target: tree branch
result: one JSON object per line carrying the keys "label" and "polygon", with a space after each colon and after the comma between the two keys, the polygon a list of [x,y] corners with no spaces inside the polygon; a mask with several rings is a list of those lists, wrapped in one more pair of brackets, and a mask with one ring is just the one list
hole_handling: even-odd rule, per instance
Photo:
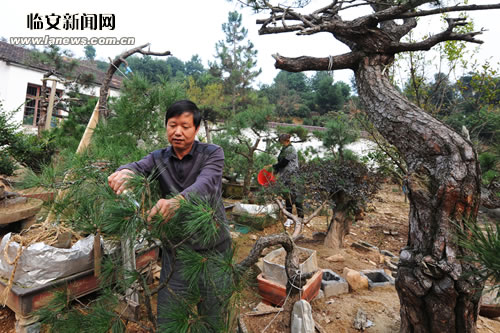
{"label": "tree branch", "polygon": [[304,56],[295,58],[289,58],[281,56],[278,53],[272,56],[276,60],[275,65],[276,68],[292,72],[296,72],[312,70],[320,71],[325,70],[355,69],[357,65],[363,56],[363,52],[351,52],[345,54],[322,58]]}
{"label": "tree branch", "polygon": [[109,86],[114,74],[122,63],[126,63],[125,59],[135,53],[140,53],[144,55],[162,56],[166,56],[171,55],[171,51],[159,52],[155,52],[142,50],[147,47],[151,44],[149,43],[142,45],[137,47],[126,51],[117,56],[110,65],[108,69],[105,77],[101,85],[99,97],[99,108],[100,116],[106,118],[110,115],[107,109],[107,101],[109,89]]}
{"label": "tree branch", "polygon": [[395,53],[409,51],[423,51],[428,50],[437,44],[444,41],[455,40],[465,41],[475,43],[481,44],[484,42],[475,38],[475,36],[482,34],[483,31],[479,31],[466,33],[462,34],[453,32],[453,29],[458,26],[462,26],[466,25],[465,18],[448,18],[446,20],[448,24],[448,28],[444,31],[438,34],[430,36],[430,37],[420,42],[412,43],[397,43],[390,47],[390,51]]}
{"label": "tree branch", "polygon": [[486,5],[470,5],[447,7],[439,8],[431,10],[424,10],[416,12],[409,12],[396,15],[391,17],[391,15],[383,16],[379,17],[380,21],[395,19],[407,18],[427,16],[431,15],[440,14],[448,12],[467,11],[483,10],[494,9],[500,9],[500,4],[488,4]]}

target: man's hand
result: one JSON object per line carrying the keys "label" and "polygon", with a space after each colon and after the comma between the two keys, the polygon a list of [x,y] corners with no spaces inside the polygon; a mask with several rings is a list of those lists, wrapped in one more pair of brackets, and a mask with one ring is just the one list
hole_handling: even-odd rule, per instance
{"label": "man's hand", "polygon": [[115,172],[108,177],[108,183],[109,185],[117,195],[123,193],[126,188],[126,181],[134,175],[133,171],[128,169],[125,169]]}
{"label": "man's hand", "polygon": [[162,215],[165,221],[168,221],[174,214],[180,204],[179,201],[184,198],[181,194],[175,197],[170,199],[160,199],[155,205],[148,213],[147,221],[150,222],[155,215],[158,214]]}

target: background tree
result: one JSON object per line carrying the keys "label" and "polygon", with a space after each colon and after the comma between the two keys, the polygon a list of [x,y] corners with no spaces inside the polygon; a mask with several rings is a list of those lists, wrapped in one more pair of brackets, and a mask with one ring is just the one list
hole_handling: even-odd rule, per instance
{"label": "background tree", "polygon": [[325,114],[331,111],[340,111],[350,96],[350,87],[345,83],[341,81],[334,83],[333,77],[326,72],[316,72],[316,73],[311,80],[311,86],[314,93],[314,106],[313,110],[318,112],[321,114]]}
{"label": "background tree", "polygon": [[356,141],[359,137],[359,131],[354,121],[347,115],[340,112],[326,123],[326,131],[322,132],[315,132],[315,135],[321,139],[324,147],[328,150],[331,155],[341,160],[344,160],[345,151],[345,146]]}
{"label": "background tree", "polygon": [[224,111],[226,103],[226,99],[223,95],[223,85],[219,82],[215,82],[202,86],[198,85],[193,76],[188,77],[187,97],[195,103],[201,111],[207,142],[212,143],[211,134],[210,122],[215,123],[218,119],[223,119],[225,115]]}
{"label": "background tree", "polygon": [[190,60],[186,62],[184,67],[184,71],[187,76],[191,76],[195,79],[198,79],[201,75],[207,71],[203,65],[202,60],[199,56],[199,55],[196,54],[192,56]]}
{"label": "background tree", "polygon": [[90,45],[86,45],[84,48],[85,58],[88,60],[92,61],[95,59],[96,55],[96,50],[94,46]]}
{"label": "background tree", "polygon": [[231,110],[234,115],[238,106],[248,103],[246,100],[250,86],[253,81],[261,72],[261,70],[255,70],[257,62],[256,57],[258,51],[254,49],[254,45],[248,40],[244,44],[248,31],[242,25],[242,15],[235,11],[228,14],[228,22],[222,25],[222,29],[226,37],[225,40],[219,41],[216,45],[216,57],[218,61],[211,64],[211,72],[217,77],[223,78],[225,94],[231,96]]}
{"label": "background tree", "polygon": [[[321,58],[308,57],[288,58],[275,54],[277,68],[290,71],[350,69],[354,71],[360,99],[368,115],[381,134],[402,153],[408,166],[408,182],[410,205],[408,245],[401,251],[396,286],[401,302],[401,332],[475,332],[479,300],[479,291],[484,285],[473,277],[463,274],[471,269],[471,264],[458,259],[467,250],[454,243],[450,231],[465,220],[475,220],[479,204],[480,176],[476,153],[471,143],[406,99],[390,82],[387,69],[393,62],[396,54],[411,51],[425,51],[442,42],[456,40],[480,43],[476,38],[481,32],[461,32],[456,30],[465,24],[465,18],[446,18],[447,26],[442,32],[432,33],[421,42],[403,42],[402,38],[417,27],[417,17],[471,10],[482,10],[500,8],[500,3],[491,4],[469,5],[459,0],[447,7],[448,1],[420,0],[348,1],[336,0],[310,14],[302,14],[291,8],[271,4],[267,1],[247,0],[255,9],[270,10],[270,17],[256,22],[262,25],[259,34],[270,34],[296,31],[300,35],[309,35],[321,32],[329,33],[351,49],[345,54]],[[362,7],[372,11],[353,20],[342,18],[342,10],[353,6]]]}
{"label": "background tree", "polygon": [[[264,99],[258,106],[251,106],[235,115],[225,125],[225,129],[214,137],[214,142],[222,147],[225,153],[225,159],[224,174],[232,178],[243,176],[243,195],[247,196],[250,190],[252,179],[256,172],[256,162],[260,144],[269,136],[268,122],[273,113],[273,109],[271,105],[267,104]],[[268,149],[272,146],[266,145]]]}
{"label": "background tree", "polygon": [[[293,234],[294,238],[298,237],[302,229],[302,224],[306,225],[324,206],[329,207],[333,213],[326,229],[324,245],[335,249],[342,248],[344,238],[349,232],[350,226],[356,214],[360,212],[376,193],[380,187],[380,175],[371,171],[361,162],[354,160],[348,160],[332,159],[331,157],[317,158],[301,164],[298,173],[287,175],[285,179],[280,178],[271,186],[263,188],[260,194],[263,198],[268,198],[277,203],[285,215],[293,220],[295,224]],[[289,194],[291,192],[300,193],[304,196],[304,200],[314,211],[302,221],[291,212],[286,211],[279,199]]]}
{"label": "background tree", "polygon": [[261,92],[268,98],[270,102],[276,106],[276,115],[284,120],[288,117],[298,117],[303,118],[309,116],[310,110],[307,104],[310,99],[311,91],[308,79],[305,74],[280,71],[275,78],[271,86],[261,87]]}
{"label": "background tree", "polygon": [[[127,61],[134,74],[141,74],[145,78],[152,83],[158,83],[162,80],[167,79],[170,77],[171,72],[165,60],[151,57],[146,55],[141,57],[137,56],[132,56],[127,59]],[[121,69],[123,73],[126,70],[125,65],[122,65]]]}

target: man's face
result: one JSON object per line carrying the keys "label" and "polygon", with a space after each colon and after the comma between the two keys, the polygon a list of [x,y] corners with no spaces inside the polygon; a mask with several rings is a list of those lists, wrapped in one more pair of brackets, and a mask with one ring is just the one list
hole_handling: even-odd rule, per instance
{"label": "man's face", "polygon": [[199,128],[195,128],[193,114],[189,112],[185,112],[178,116],[168,119],[166,131],[167,133],[167,138],[173,147],[175,151],[181,152],[183,151],[190,150],[194,142],[197,133]]}
{"label": "man's face", "polygon": [[283,140],[279,140],[280,144],[283,146],[287,146],[290,142],[290,140],[289,139],[285,139]]}

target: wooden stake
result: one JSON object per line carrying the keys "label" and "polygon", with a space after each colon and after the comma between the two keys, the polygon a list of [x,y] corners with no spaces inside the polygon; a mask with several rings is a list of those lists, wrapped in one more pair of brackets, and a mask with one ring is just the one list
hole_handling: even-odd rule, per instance
{"label": "wooden stake", "polygon": [[53,80],[52,85],[51,91],[49,99],[49,103],[47,111],[46,119],[45,124],[45,128],[46,130],[50,129],[51,125],[51,121],[53,110],[55,96],[56,92],[57,80]]}
{"label": "wooden stake", "polygon": [[100,277],[101,273],[101,264],[102,252],[101,254],[100,228],[97,228],[97,230],[96,234],[94,238],[93,251],[94,249],[94,276],[96,277]]}

